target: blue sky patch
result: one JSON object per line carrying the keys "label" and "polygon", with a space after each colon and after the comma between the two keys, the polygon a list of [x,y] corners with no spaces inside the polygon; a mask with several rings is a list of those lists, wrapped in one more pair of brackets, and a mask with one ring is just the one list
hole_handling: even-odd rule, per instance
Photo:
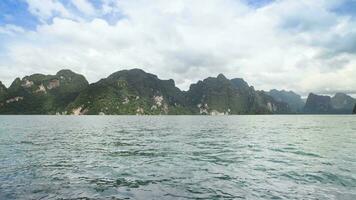
{"label": "blue sky patch", "polygon": [[12,24],[23,27],[23,28],[28,29],[35,29],[37,24],[39,23],[38,19],[34,16],[28,11],[28,5],[23,1],[5,0],[1,0],[0,3],[0,26],[2,26],[8,24]]}
{"label": "blue sky patch", "polygon": [[262,7],[268,4],[273,2],[275,0],[245,0],[247,3],[249,5],[256,8]]}
{"label": "blue sky patch", "polygon": [[341,15],[346,15],[354,17],[356,17],[356,0],[345,0],[344,2],[332,10],[333,11]]}

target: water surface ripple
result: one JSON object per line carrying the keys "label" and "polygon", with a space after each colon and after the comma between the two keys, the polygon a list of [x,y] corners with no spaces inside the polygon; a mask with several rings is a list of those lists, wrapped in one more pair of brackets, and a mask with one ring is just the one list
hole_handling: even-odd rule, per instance
{"label": "water surface ripple", "polygon": [[219,116],[215,117],[203,116],[83,116],[79,117],[69,116],[0,116],[0,199],[351,199],[356,199],[356,117],[352,116]]}

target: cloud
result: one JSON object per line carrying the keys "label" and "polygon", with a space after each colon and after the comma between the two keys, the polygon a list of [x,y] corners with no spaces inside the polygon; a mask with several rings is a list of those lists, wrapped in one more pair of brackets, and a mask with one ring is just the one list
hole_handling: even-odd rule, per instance
{"label": "cloud", "polygon": [[[142,68],[149,72],[157,74],[162,78],[173,78],[181,89],[187,89],[192,82],[223,72],[229,78],[242,77],[258,89],[290,89],[305,94],[311,91],[316,92],[339,91],[343,89],[349,92],[356,90],[356,80],[353,76],[356,71],[356,61],[354,44],[356,33],[355,24],[349,15],[339,14],[332,9],[340,5],[339,1],[330,0],[300,1],[288,0],[265,3],[261,6],[252,6],[245,1],[231,0],[201,0],[193,1],[183,0],[171,1],[159,0],[155,1],[135,0],[103,0],[101,7],[96,9],[87,1],[72,1],[81,14],[92,17],[78,20],[79,14],[58,1],[48,1],[47,7],[34,0],[28,0],[31,12],[44,21],[33,31],[18,32],[11,37],[11,42],[4,43],[6,50],[2,52],[0,64],[0,79],[9,84],[15,76],[22,76],[32,73],[54,73],[62,68],[69,68],[86,75],[91,82],[107,76],[114,71],[136,67]],[[108,16],[121,16],[112,18],[108,21]]]}
{"label": "cloud", "polygon": [[95,10],[93,6],[92,7],[91,3],[86,0],[73,0],[72,2],[76,7],[79,11],[87,15],[91,15],[90,16],[95,14]]}
{"label": "cloud", "polygon": [[26,0],[26,1],[28,5],[29,12],[36,16],[42,21],[44,22],[49,19],[50,19],[54,16],[58,16],[62,17],[73,18],[73,16],[63,5],[60,1],[54,0],[45,0],[47,1],[39,0]]}
{"label": "cloud", "polygon": [[25,32],[25,30],[21,27],[15,25],[9,24],[6,25],[1,27],[0,28],[0,34],[4,34],[8,35],[13,36],[17,34],[20,34]]}

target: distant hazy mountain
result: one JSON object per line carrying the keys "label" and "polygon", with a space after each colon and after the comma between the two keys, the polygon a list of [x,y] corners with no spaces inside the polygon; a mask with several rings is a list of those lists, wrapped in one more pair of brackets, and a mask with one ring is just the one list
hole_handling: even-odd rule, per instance
{"label": "distant hazy mountain", "polygon": [[311,93],[308,97],[304,110],[305,113],[318,114],[351,114],[354,106],[356,102],[356,100],[346,94],[340,93],[335,94],[332,98],[328,96],[324,96],[318,95]]}
{"label": "distant hazy mountain", "polygon": [[0,105],[0,113],[5,114],[54,114],[64,112],[67,105],[73,101],[78,96],[80,92],[88,86],[88,83],[84,76],[75,73],[69,70],[61,70],[55,75],[34,74],[23,78],[16,78],[9,88],[7,90],[5,97]]}
{"label": "distant hazy mountain", "polygon": [[353,114],[356,114],[356,103],[353,109]]}
{"label": "distant hazy mountain", "polygon": [[276,101],[283,102],[287,103],[290,108],[292,112],[299,113],[303,111],[303,106],[304,108],[305,103],[302,99],[300,95],[297,94],[292,91],[279,90],[273,89],[266,93],[269,95],[273,97]]}
{"label": "distant hazy mountain", "polygon": [[23,78],[16,78],[8,89],[0,81],[0,114],[72,114],[76,115],[91,114],[119,115],[124,114],[130,115],[191,114],[213,115],[238,114],[288,114],[295,113],[318,114],[351,114],[353,107],[356,103],[355,99],[345,94],[339,93],[332,97],[310,94],[302,110],[304,102],[299,95],[292,92],[273,90],[266,92],[256,90],[241,78],[227,79],[222,73],[215,77],[210,77],[191,85],[188,91],[182,91],[176,87],[173,80],[161,80],[156,75],[148,73],[140,69],[130,69],[116,72],[107,77],[89,85],[84,76],[68,70],[61,70],[55,75],[34,74]]}
{"label": "distant hazy mountain", "polygon": [[343,93],[337,93],[331,98],[331,102],[335,113],[345,114],[349,114],[351,113],[356,102],[356,99],[352,98],[352,97]]}
{"label": "distant hazy mountain", "polygon": [[331,101],[331,97],[327,96],[318,95],[311,93],[310,93],[307,99],[306,103],[304,107],[304,112],[310,114],[326,114],[331,113],[333,109]]}

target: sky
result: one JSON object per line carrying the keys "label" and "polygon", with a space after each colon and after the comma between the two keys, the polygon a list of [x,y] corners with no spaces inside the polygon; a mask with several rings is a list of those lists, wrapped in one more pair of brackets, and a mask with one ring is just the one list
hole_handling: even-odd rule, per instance
{"label": "sky", "polygon": [[189,89],[189,85],[210,76],[217,76],[220,72],[229,78],[243,78],[251,85],[260,90],[281,89],[292,90],[304,96],[310,92],[332,95],[337,92],[343,92],[356,96],[356,0],[193,0],[177,0],[173,1],[161,0],[0,0],[0,81],[9,86],[14,79],[35,73],[54,74],[61,69],[71,69],[86,76],[89,82],[95,82],[121,69],[140,68],[157,75],[162,79],[174,79],[177,86],[184,90]]}

